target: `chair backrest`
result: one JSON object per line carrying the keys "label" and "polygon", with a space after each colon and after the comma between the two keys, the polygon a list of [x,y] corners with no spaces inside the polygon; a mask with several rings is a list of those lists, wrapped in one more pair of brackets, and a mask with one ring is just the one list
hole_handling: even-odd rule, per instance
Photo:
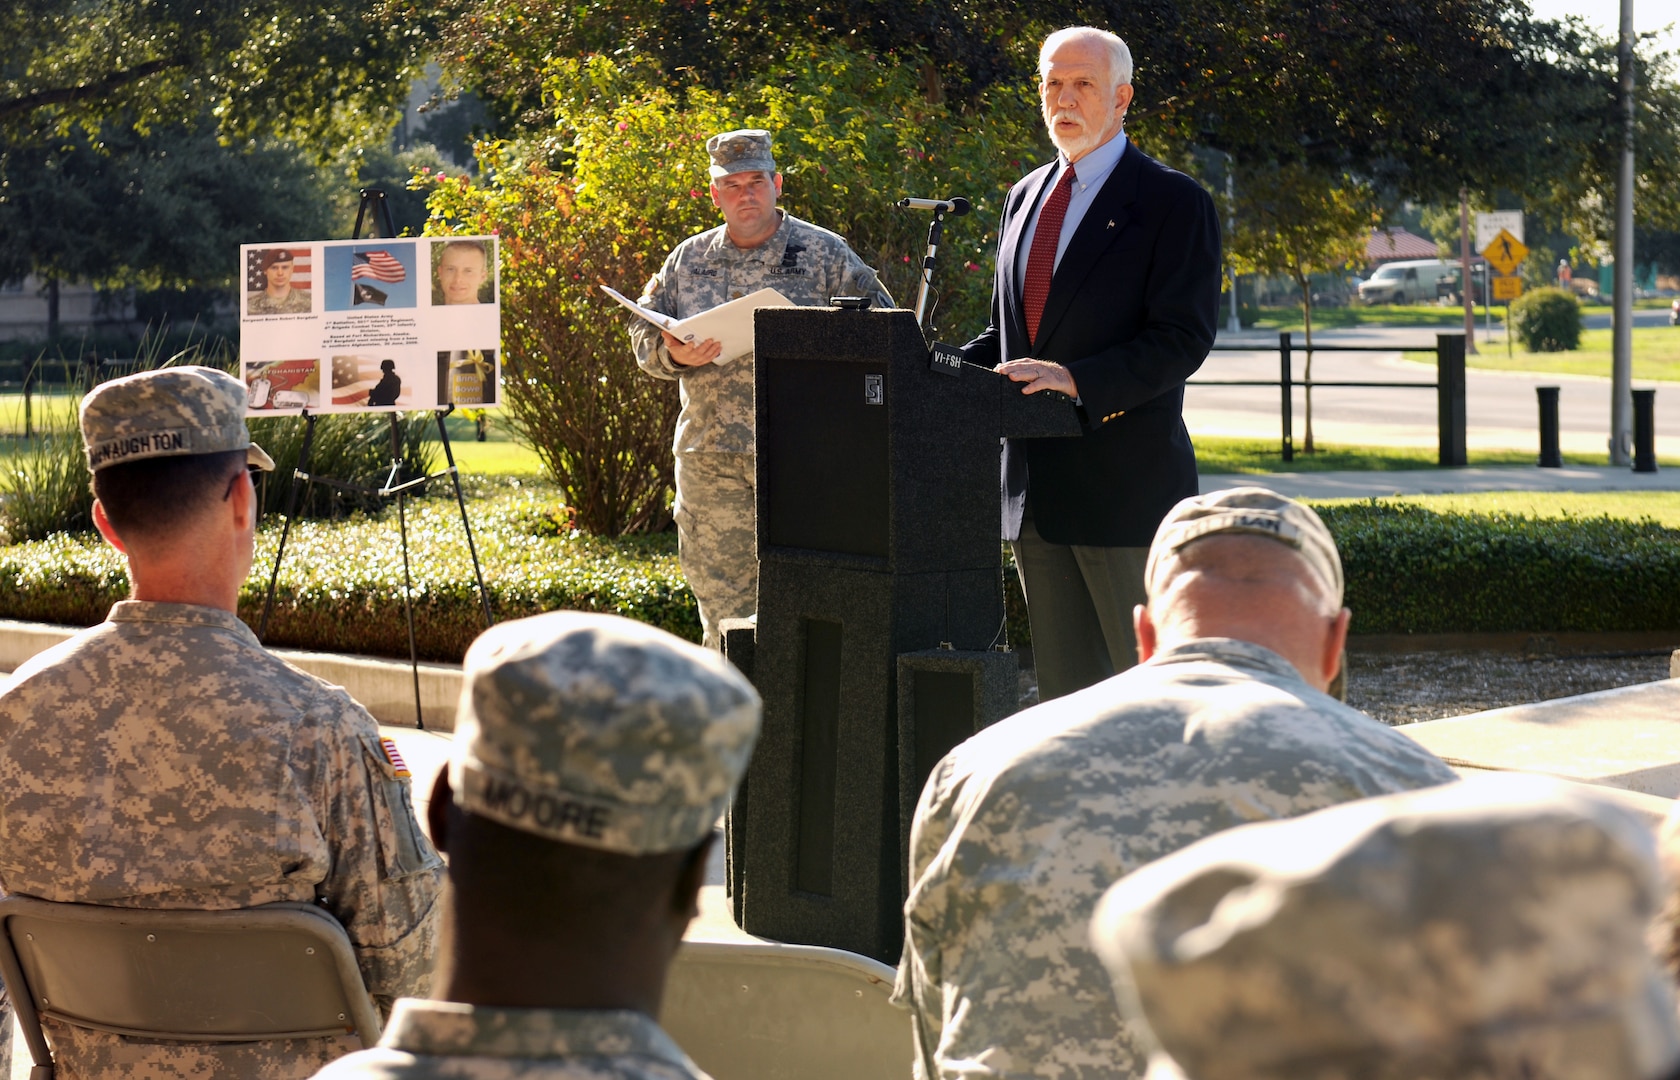
{"label": "chair backrest", "polygon": [[718,1080],[908,1080],[913,1055],[910,1016],[889,1002],[895,972],[875,960],[840,950],[801,945],[688,941],[680,949],[667,982],[660,1023],[699,1067]]}
{"label": "chair backrest", "polygon": [[341,925],[328,912],[304,903],[279,903],[256,908],[218,911],[150,910],[52,902],[21,896],[0,896],[0,970],[39,1074],[51,1067],[50,1053],[41,1030],[42,1018],[116,1034],[199,1043],[358,1035],[365,1046],[372,1046],[379,1035],[379,1016],[364,986],[351,945]]}

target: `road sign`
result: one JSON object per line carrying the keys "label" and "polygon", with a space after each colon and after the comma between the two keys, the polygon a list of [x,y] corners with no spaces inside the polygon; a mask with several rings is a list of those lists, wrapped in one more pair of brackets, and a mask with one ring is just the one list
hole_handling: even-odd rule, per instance
{"label": "road sign", "polygon": [[1529,249],[1516,237],[1507,230],[1502,229],[1480,252],[1501,275],[1510,275],[1514,273],[1528,254]]}
{"label": "road sign", "polygon": [[1525,241],[1524,222],[1524,215],[1522,211],[1498,211],[1475,214],[1476,250],[1480,251],[1484,249],[1496,239],[1501,229],[1507,231],[1518,241]]}
{"label": "road sign", "polygon": [[1508,301],[1518,299],[1523,293],[1523,282],[1520,277],[1510,276],[1495,276],[1492,280],[1492,299],[1499,301]]}

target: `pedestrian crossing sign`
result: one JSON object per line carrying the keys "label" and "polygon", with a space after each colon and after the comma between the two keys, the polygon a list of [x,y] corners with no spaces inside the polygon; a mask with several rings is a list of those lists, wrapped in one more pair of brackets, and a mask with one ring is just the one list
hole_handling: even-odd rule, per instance
{"label": "pedestrian crossing sign", "polygon": [[1502,229],[1481,253],[1500,274],[1508,276],[1514,274],[1528,254],[1530,250],[1507,229]]}

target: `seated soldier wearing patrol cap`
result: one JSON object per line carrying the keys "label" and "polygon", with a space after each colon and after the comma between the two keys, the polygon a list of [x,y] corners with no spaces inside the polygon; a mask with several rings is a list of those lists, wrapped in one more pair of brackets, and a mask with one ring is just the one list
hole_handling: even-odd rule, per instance
{"label": "seated soldier wearing patrol cap", "polygon": [[749,682],[717,654],[640,623],[609,615],[557,612],[499,625],[480,636],[468,651],[452,755],[427,807],[432,835],[449,858],[449,887],[435,1001],[400,1000],[378,1048],[344,1058],[321,1073],[321,1079],[517,1077],[554,1080],[703,1080],[703,1075],[656,1023],[667,971],[696,908],[716,822],[730,802],[759,734],[760,701]]}
{"label": "seated soldier wearing patrol cap", "polygon": [[1294,820],[1247,825],[1210,837],[1137,871],[1110,889],[1090,926],[1093,944],[1113,976],[1119,1002],[1156,1048],[1150,1080],[1669,1080],[1680,1074],[1680,1032],[1672,994],[1644,938],[1661,893],[1651,832],[1636,816],[1587,786],[1542,777],[1496,776],[1329,808]]}
{"label": "seated soldier wearing patrol cap", "polygon": [[1193,497],[1174,506],[1157,530],[1144,572],[1148,602],[1133,611],[1142,664],[1094,686],[1009,717],[952,750],[931,772],[912,823],[905,943],[894,999],[911,1010],[919,1077],[1043,1077],[1049,1080],[1138,1076],[1146,1065],[1142,1050],[1115,1006],[1104,971],[1087,943],[1086,926],[1105,888],[1136,868],[1208,834],[1245,822],[1298,815],[1333,803],[1451,781],[1452,770],[1409,739],[1324,693],[1339,667],[1349,614],[1342,605],[1343,577],[1333,539],[1311,508],[1252,487]]}
{"label": "seated soldier wearing patrol cap", "polygon": [[[0,694],[0,890],[54,901],[151,908],[232,909],[283,901],[318,903],[344,924],[368,989],[381,1004],[427,989],[442,863],[414,818],[406,769],[369,714],[344,691],[285,663],[266,650],[236,614],[239,591],[251,568],[259,506],[250,471],[273,469],[269,456],[251,441],[244,420],[246,388],[224,371],[176,366],[102,383],[84,398],[81,417],[99,532],[127,558],[134,598],[114,605],[106,621],[25,662]],[[62,1080],[88,1075],[307,1077],[326,1062],[361,1046],[354,1037],[206,1044],[149,1041],[81,1027],[50,1017],[44,1021]]]}

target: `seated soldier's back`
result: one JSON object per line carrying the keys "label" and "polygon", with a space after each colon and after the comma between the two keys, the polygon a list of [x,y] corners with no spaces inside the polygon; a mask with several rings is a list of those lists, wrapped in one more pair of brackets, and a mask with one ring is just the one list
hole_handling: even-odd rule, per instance
{"label": "seated soldier's back", "polygon": [[[319,902],[345,922],[367,977],[403,939],[428,952],[438,862],[415,821],[404,775],[388,760],[373,719],[342,690],[296,669],[266,651],[232,613],[191,605],[124,602],[103,622],[25,664],[0,693],[0,888],[53,901],[153,908],[234,909],[281,901]],[[60,1078],[124,1071],[134,1075],[308,1076],[323,1063],[360,1046],[353,1038],[201,1046],[149,1042],[53,1023],[47,1029],[62,1062]]]}
{"label": "seated soldier's back", "polygon": [[1344,801],[1451,781],[1450,769],[1410,740],[1307,686],[1283,658],[1255,645],[1223,639],[1210,639],[1160,653],[1152,662],[1078,693],[1006,719],[953,750],[932,773],[917,810],[912,839],[905,951],[897,996],[915,1012],[920,1042],[937,1057],[936,1075],[1079,1078],[1142,1076],[1146,1054],[1117,1011],[1107,975],[1088,945],[1087,926],[1104,889],[1126,873],[1207,835],[1246,822],[1288,817]]}

